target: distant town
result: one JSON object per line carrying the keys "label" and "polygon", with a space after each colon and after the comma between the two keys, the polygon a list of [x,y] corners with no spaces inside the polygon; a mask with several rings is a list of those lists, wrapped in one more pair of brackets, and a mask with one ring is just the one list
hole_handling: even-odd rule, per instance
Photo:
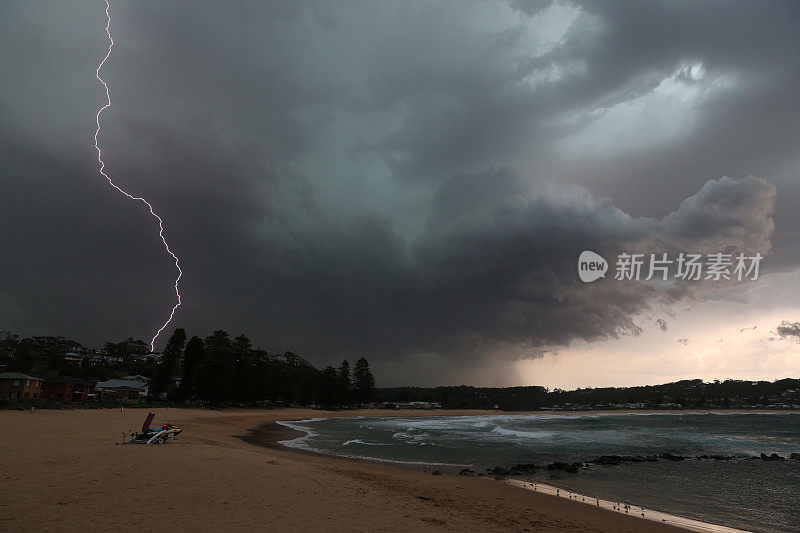
{"label": "distant town", "polygon": [[24,338],[9,332],[0,332],[0,408],[86,406],[167,403],[194,406],[255,406],[268,407],[299,406],[315,408],[458,409],[536,410],[547,411],[723,409],[800,409],[800,379],[783,379],[775,381],[715,380],[711,382],[695,379],[657,385],[628,387],[581,388],[569,391],[538,386],[507,387],[503,388],[463,386],[377,388],[367,360],[359,357],[352,367],[346,359],[337,367],[315,368],[308,360],[290,351],[276,354],[253,348],[248,338],[243,335],[232,339],[225,331],[216,331],[203,339],[195,336],[188,340],[184,330],[176,329],[162,352],[151,352],[145,342],[131,338],[118,342],[106,342],[102,348],[89,348],[67,338],[41,336]]}

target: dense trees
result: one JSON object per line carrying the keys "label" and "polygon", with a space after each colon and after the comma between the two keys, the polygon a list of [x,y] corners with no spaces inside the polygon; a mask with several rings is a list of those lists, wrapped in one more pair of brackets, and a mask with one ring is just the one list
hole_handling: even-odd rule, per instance
{"label": "dense trees", "polygon": [[185,330],[181,328],[177,328],[169,339],[164,349],[162,356],[162,363],[158,368],[155,375],[152,379],[153,394],[157,397],[162,393],[173,393],[174,388],[173,379],[178,364],[182,356],[186,339],[186,334]]}
{"label": "dense trees", "polygon": [[234,378],[234,359],[232,345],[229,335],[220,329],[211,334],[204,341],[203,359],[200,371],[200,378],[196,392],[197,397],[215,403],[227,402],[233,400]]}
{"label": "dense trees", "polygon": [[322,372],[320,383],[318,400],[319,404],[326,407],[330,407],[338,404],[339,391],[340,385],[339,375],[336,369],[328,365]]}
{"label": "dense trees", "polygon": [[[170,397],[176,399],[190,399],[218,404],[234,404],[251,405],[256,404],[279,405],[297,404],[304,405],[317,404],[328,407],[338,407],[350,405],[355,398],[372,398],[374,389],[374,380],[366,360],[362,358],[357,364],[357,381],[352,377],[348,361],[343,361],[337,369],[330,367],[320,372],[290,351],[282,356],[272,356],[261,350],[254,349],[250,340],[244,334],[232,339],[226,331],[217,330],[203,340],[194,337],[188,342],[182,355],[182,377],[180,386],[177,390],[162,386],[157,390],[170,392]],[[177,329],[165,347],[161,375],[174,374],[178,369],[168,370],[174,350],[185,342],[186,333]]]}
{"label": "dense trees", "polygon": [[[153,397],[179,401],[201,402],[222,405],[321,405],[333,408],[351,405],[357,387],[351,376],[349,364],[346,360],[336,369],[329,367],[321,372],[292,352],[277,356],[253,348],[251,341],[243,335],[233,338],[225,331],[215,331],[204,339],[193,337],[187,341],[187,332],[179,327],[172,333],[159,360],[143,348],[144,342],[130,338],[118,343],[108,342],[105,346],[111,353],[102,352],[102,356],[121,357],[123,361],[99,359],[96,352],[61,337],[36,337],[21,339],[16,335],[0,333],[0,363],[8,371],[16,371],[45,376],[64,376],[100,380],[140,374],[151,378],[151,390]],[[75,351],[84,355],[66,358],[65,354]],[[364,360],[357,368],[369,370]],[[375,384],[370,373],[369,379],[359,381]],[[358,398],[370,397],[359,393]]]}
{"label": "dense trees", "polygon": [[375,380],[370,370],[368,361],[363,357],[356,361],[353,372],[353,398],[356,403],[365,403],[373,401],[375,396]]}
{"label": "dense trees", "polygon": [[[106,343],[114,347],[114,355],[102,353],[111,357],[121,357],[123,362],[96,360],[95,350],[90,350],[76,342],[62,337],[40,336],[25,338],[6,332],[0,332],[0,365],[4,365],[7,371],[16,371],[44,377],[58,375],[90,379],[105,379],[138,374],[149,375],[153,374],[154,359],[148,360],[145,355],[135,359],[131,357],[131,348],[138,353],[141,347],[147,345],[142,341],[136,341],[129,339],[120,343]],[[129,347],[122,351],[121,345]]]}
{"label": "dense trees", "polygon": [[351,403],[352,395],[352,385],[349,364],[347,360],[343,360],[337,372],[337,390],[335,398],[335,403],[338,405],[347,405]]}
{"label": "dense trees", "polygon": [[177,396],[178,399],[189,399],[192,395],[195,385],[198,370],[203,354],[203,340],[195,336],[191,338],[186,345],[183,360],[183,369],[181,381]]}
{"label": "dense trees", "polygon": [[252,403],[259,400],[258,388],[255,378],[258,370],[252,347],[251,341],[245,335],[240,335],[233,340],[231,347],[233,359],[233,382],[238,390],[232,395],[247,403]]}
{"label": "dense trees", "polygon": [[320,373],[316,399],[317,403],[325,407],[339,407],[347,405],[369,403],[375,399],[375,381],[366,359],[362,357],[356,363],[352,373],[348,361],[344,359],[338,368],[328,366]]}
{"label": "dense trees", "polygon": [[590,406],[594,408],[607,408],[627,404],[638,404],[651,409],[660,408],[663,404],[665,408],[726,408],[797,404],[800,400],[800,379],[784,379],[771,382],[766,381],[730,380],[707,383],[699,379],[655,385],[628,387],[581,388],[569,391],[558,389],[551,390],[538,386],[498,388],[459,386],[428,388],[412,387],[385,388],[378,391],[379,399],[394,402],[403,402],[413,400],[437,402],[448,408],[490,409],[497,405],[504,410],[534,410],[544,407],[559,406],[563,408],[578,406]]}
{"label": "dense trees", "polygon": [[118,343],[106,342],[104,348],[104,352],[108,355],[114,357],[119,357],[127,361],[134,355],[145,355],[150,353],[149,347],[143,340],[136,340],[130,337],[124,341]]}

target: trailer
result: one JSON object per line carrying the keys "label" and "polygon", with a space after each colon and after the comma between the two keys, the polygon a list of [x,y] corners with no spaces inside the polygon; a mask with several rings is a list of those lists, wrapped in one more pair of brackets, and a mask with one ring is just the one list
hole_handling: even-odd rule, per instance
{"label": "trailer", "polygon": [[144,444],[148,445],[159,444],[163,444],[174,439],[183,432],[181,428],[170,423],[165,423],[160,427],[150,427],[155,415],[153,412],[149,412],[142,427],[141,432],[138,433],[132,430],[127,433],[123,432],[123,442],[115,444]]}

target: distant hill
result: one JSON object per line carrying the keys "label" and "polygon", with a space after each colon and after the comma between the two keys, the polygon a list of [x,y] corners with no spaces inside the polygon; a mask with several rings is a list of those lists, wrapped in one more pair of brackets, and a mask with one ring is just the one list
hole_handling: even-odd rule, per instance
{"label": "distant hill", "polygon": [[428,388],[410,387],[378,388],[378,395],[381,401],[399,402],[416,400],[442,403],[442,407],[465,409],[491,409],[495,406],[507,411],[550,409],[585,410],[604,409],[638,409],[753,408],[800,409],[800,379],[783,379],[772,382],[765,381],[732,380],[708,382],[696,379],[649,386],[586,388],[569,391],[558,389],[550,390],[540,386],[495,388],[464,386],[455,386]]}

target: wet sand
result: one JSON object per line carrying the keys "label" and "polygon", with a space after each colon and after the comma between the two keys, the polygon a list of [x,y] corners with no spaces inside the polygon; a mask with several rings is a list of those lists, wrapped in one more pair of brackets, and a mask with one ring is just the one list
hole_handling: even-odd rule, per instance
{"label": "wet sand", "polygon": [[505,483],[539,493],[552,495],[599,508],[606,509],[619,513],[623,513],[657,522],[666,523],[680,527],[690,531],[705,533],[746,533],[742,530],[708,523],[684,517],[673,515],[623,502],[606,500],[546,484],[515,479],[507,479]]}

